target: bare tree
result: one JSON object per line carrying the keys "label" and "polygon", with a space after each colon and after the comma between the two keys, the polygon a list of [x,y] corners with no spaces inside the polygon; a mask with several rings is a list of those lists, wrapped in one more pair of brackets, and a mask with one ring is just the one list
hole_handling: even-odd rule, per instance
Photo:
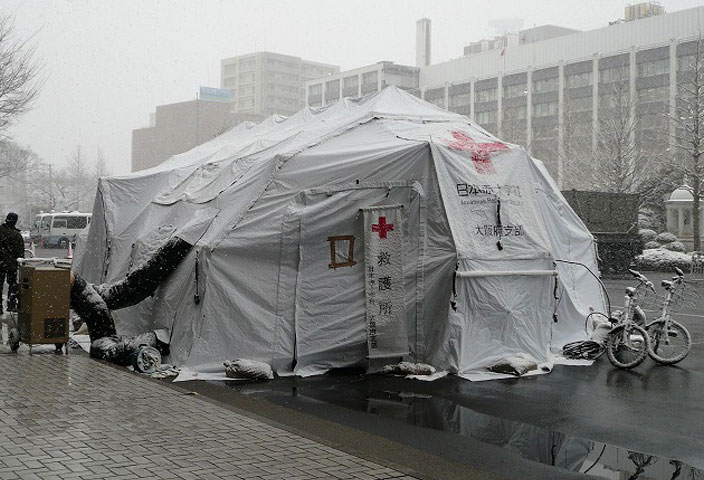
{"label": "bare tree", "polygon": [[96,184],[101,177],[107,176],[111,174],[110,170],[107,165],[104,155],[101,148],[98,148],[95,165],[94,166],[94,179]]}
{"label": "bare tree", "polygon": [[41,84],[39,77],[40,65],[35,59],[35,47],[29,44],[29,40],[17,40],[13,34],[14,26],[12,18],[8,16],[0,16],[0,132],[4,131],[18,116],[27,111],[38,96]]}
{"label": "bare tree", "polygon": [[[563,150],[557,154],[562,155],[561,162],[563,166],[562,188],[566,190],[571,189],[592,191],[596,189],[593,180],[592,149],[592,113],[591,108],[580,108],[579,102],[583,102],[583,98],[573,99],[566,91],[563,103]],[[591,103],[591,96],[585,98]]]}
{"label": "bare tree", "polygon": [[663,160],[662,151],[649,141],[647,135],[642,135],[644,119],[648,114],[647,110],[638,109],[635,100],[630,93],[628,82],[618,81],[603,87],[605,91],[601,97],[598,122],[597,146],[593,161],[593,181],[604,191],[619,193],[633,193],[643,195],[643,202],[662,181],[661,171]]}
{"label": "bare tree", "polygon": [[62,181],[57,183],[57,189],[61,195],[64,202],[64,208],[79,210],[84,206],[86,199],[90,197],[93,192],[91,174],[81,146],[77,145],[73,153],[68,157],[66,166],[60,173],[57,179]]}
{"label": "bare tree", "polygon": [[0,140],[0,180],[7,182],[18,181],[23,177],[32,160],[34,154],[30,149],[21,147],[12,141],[6,140]]}
{"label": "bare tree", "polygon": [[675,129],[675,136],[674,141],[676,150],[674,160],[674,166],[684,177],[688,178],[691,184],[693,199],[692,213],[693,245],[695,251],[699,251],[701,246],[700,225],[700,219],[702,188],[701,182],[704,178],[704,166],[701,158],[704,151],[704,45],[701,35],[695,44],[694,51],[683,58],[684,69],[680,72],[681,80],[678,84],[675,115],[670,117]]}

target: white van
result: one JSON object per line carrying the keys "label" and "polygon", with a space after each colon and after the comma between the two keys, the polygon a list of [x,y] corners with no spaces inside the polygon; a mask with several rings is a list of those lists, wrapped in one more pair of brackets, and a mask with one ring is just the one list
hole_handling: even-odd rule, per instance
{"label": "white van", "polygon": [[69,242],[75,243],[76,235],[90,224],[92,213],[70,212],[58,212],[56,213],[43,213],[35,216],[35,220],[32,226],[31,237],[36,243],[43,247],[50,248],[54,247],[67,248]]}

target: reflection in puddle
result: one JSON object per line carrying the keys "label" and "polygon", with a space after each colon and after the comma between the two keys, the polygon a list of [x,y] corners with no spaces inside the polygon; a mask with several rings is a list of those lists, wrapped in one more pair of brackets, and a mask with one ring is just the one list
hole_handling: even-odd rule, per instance
{"label": "reflection in puddle", "polygon": [[694,468],[679,461],[648,455],[527,424],[479,413],[450,401],[417,394],[392,392],[371,393],[367,398],[367,412],[418,426],[452,432],[509,450],[527,459],[572,471],[618,480],[672,480],[676,479],[685,480],[704,479],[704,471]]}
{"label": "reflection in puddle", "polygon": [[263,397],[273,396],[299,397],[385,417],[410,425],[450,432],[502,448],[529,460],[572,471],[614,480],[704,480],[704,471],[676,460],[644,454],[520,422],[480,413],[448,400],[428,394],[369,388],[369,384],[359,384],[355,387],[336,385],[327,378],[324,384],[318,383],[286,387],[281,384],[239,384],[225,386],[242,394]]}

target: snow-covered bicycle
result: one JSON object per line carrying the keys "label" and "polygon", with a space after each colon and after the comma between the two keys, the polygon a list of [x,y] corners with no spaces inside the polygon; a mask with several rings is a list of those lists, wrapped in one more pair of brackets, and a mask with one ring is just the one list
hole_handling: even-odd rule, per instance
{"label": "snow-covered bicycle", "polygon": [[[649,353],[649,337],[645,329],[645,315],[639,304],[638,299],[643,295],[645,290],[655,293],[653,285],[646,277],[634,270],[628,270],[639,282],[636,287],[626,287],[625,305],[623,310],[613,312],[608,315],[595,311],[588,315],[585,324],[586,333],[598,344],[603,344],[608,357],[611,363],[618,368],[629,369],[641,364],[647,357]],[[599,332],[603,332],[600,336]]]}
{"label": "snow-covered bicycle", "polygon": [[683,325],[672,319],[670,308],[677,302],[687,300],[686,283],[683,271],[675,267],[676,276],[672,277],[672,281],[662,280],[662,286],[666,289],[666,294],[662,303],[660,315],[652,321],[646,323],[645,329],[649,337],[649,354],[652,359],[662,364],[669,365],[675,364],[683,360],[690,353],[692,340],[690,333]]}

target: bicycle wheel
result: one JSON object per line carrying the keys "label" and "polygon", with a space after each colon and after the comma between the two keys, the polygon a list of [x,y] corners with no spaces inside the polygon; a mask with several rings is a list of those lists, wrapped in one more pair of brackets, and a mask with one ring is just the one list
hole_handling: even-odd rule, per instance
{"label": "bicycle wheel", "polygon": [[686,328],[674,320],[670,320],[667,332],[665,332],[665,320],[657,320],[646,326],[646,330],[649,337],[649,354],[651,358],[661,364],[670,365],[680,362],[687,356],[691,348],[691,336]]}
{"label": "bicycle wheel", "polygon": [[614,328],[609,334],[606,343],[606,349],[608,358],[614,366],[624,369],[630,369],[642,363],[648,355],[648,351],[649,337],[645,330],[640,326],[633,324],[627,325],[620,325]]}

